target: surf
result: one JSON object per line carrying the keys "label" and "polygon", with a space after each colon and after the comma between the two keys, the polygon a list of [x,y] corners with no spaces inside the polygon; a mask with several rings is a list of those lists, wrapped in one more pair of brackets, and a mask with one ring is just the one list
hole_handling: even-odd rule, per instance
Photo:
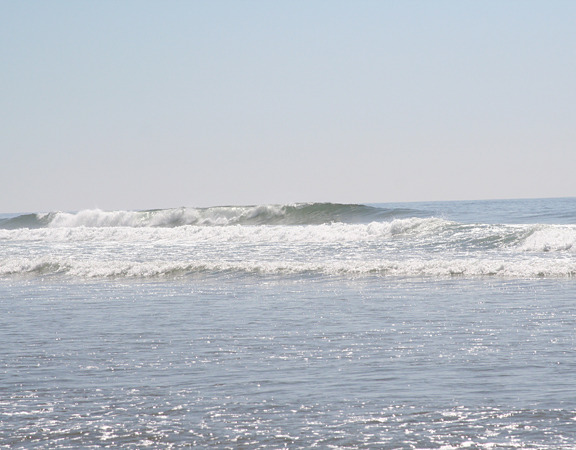
{"label": "surf", "polygon": [[55,212],[39,214],[26,214],[1,220],[0,228],[5,229],[60,227],[68,228],[81,227],[129,227],[133,228],[154,227],[165,227],[170,228],[189,225],[204,226],[265,225],[301,225],[335,223],[365,223],[373,221],[383,221],[401,217],[422,216],[424,212],[405,208],[386,208],[357,204],[317,203],[297,203],[281,205],[228,206],[201,208],[187,207],[138,211],[106,211],[98,209],[89,209],[76,212]]}
{"label": "surf", "polygon": [[[406,277],[573,277],[576,273],[576,224],[536,223],[499,223],[494,219],[503,217],[501,211],[491,213],[484,203],[478,201],[474,215],[470,213],[470,205],[451,204],[438,210],[438,204],[408,206],[317,203],[196,208],[191,207],[141,211],[117,211],[85,210],[73,213],[58,212],[0,217],[0,277],[143,278],[184,278],[192,276],[281,276]],[[496,202],[491,209],[509,204],[512,211],[518,202]],[[454,220],[457,216],[474,220]]]}

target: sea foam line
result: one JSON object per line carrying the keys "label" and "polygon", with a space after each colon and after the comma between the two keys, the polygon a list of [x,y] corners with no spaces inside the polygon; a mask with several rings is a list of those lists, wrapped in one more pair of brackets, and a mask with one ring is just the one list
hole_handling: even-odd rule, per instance
{"label": "sea foam line", "polygon": [[434,258],[409,258],[401,260],[390,259],[377,261],[319,261],[313,262],[248,260],[244,261],[222,261],[206,260],[171,262],[159,260],[158,261],[78,260],[71,258],[40,257],[35,259],[15,258],[0,263],[0,276],[5,277],[28,275],[35,276],[49,276],[62,275],[84,278],[145,278],[182,277],[195,274],[220,274],[227,273],[273,275],[293,275],[364,276],[405,277],[478,277],[495,276],[508,278],[563,277],[576,277],[576,262],[571,258],[543,258],[529,257],[518,259],[456,258],[452,259]]}
{"label": "sea foam line", "polygon": [[409,234],[431,234],[451,223],[441,219],[406,218],[408,219],[396,219],[389,222],[374,222],[366,224],[352,224],[336,223],[313,225],[264,225],[246,226],[238,225],[223,227],[207,227],[190,225],[172,228],[100,227],[65,227],[7,230],[0,230],[0,240],[61,242],[66,241],[148,241],[201,242],[211,241],[292,242],[311,242],[369,240]]}
{"label": "sea foam line", "polygon": [[146,243],[185,245],[215,243],[285,244],[290,243],[306,244],[372,243],[400,243],[399,239],[412,246],[419,246],[430,251],[453,249],[475,251],[498,249],[522,252],[548,252],[576,253],[576,225],[518,225],[462,224],[437,218],[407,218],[364,224],[335,223],[315,225],[238,225],[222,227],[209,227],[188,225],[174,228],[94,227],[23,228],[12,230],[0,229],[0,241],[49,243],[65,242]]}

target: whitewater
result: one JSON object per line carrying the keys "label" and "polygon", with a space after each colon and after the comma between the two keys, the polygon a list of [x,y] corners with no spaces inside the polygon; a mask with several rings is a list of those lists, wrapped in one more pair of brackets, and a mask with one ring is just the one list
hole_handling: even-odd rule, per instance
{"label": "whitewater", "polygon": [[311,203],[242,206],[188,207],[150,210],[0,213],[0,393],[0,448],[265,448],[516,449],[575,449],[576,445],[576,198],[363,204]]}
{"label": "whitewater", "polygon": [[35,275],[65,275],[76,277],[180,277],[201,272],[226,272],[276,274],[296,274],[410,276],[480,276],[531,277],[547,276],[570,277],[576,275],[576,224],[534,223],[521,224],[459,222],[425,209],[359,205],[317,204],[294,204],[245,207],[187,208],[147,211],[116,211],[86,210],[75,213],[32,214],[6,218],[0,220],[0,240],[3,250],[0,276]]}

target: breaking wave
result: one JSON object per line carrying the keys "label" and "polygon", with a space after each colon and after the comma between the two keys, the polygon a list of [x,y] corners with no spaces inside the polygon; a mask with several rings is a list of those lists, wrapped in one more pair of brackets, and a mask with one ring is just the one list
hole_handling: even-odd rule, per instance
{"label": "breaking wave", "polygon": [[400,208],[388,209],[356,204],[310,203],[299,204],[247,206],[232,206],[201,208],[184,207],[180,208],[142,211],[103,211],[98,209],[84,210],[75,213],[57,212],[41,214],[27,214],[1,220],[0,227],[5,229],[57,227],[175,227],[188,225],[205,226],[254,225],[299,225],[341,222],[346,223],[362,223],[387,220],[394,218],[425,215],[422,211]]}
{"label": "breaking wave", "polygon": [[88,278],[137,278],[180,277],[202,274],[320,275],[406,277],[483,276],[518,277],[576,277],[576,224],[532,224],[464,223],[433,216],[423,210],[323,203],[306,204],[200,208],[185,208],[145,211],[113,211],[87,210],[76,213],[29,214],[0,219],[0,277],[29,276],[33,277],[62,276]]}

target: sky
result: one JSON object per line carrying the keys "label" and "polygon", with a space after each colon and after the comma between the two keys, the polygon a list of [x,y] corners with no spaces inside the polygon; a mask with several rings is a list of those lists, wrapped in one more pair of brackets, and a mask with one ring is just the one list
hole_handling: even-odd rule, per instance
{"label": "sky", "polygon": [[434,0],[278,0],[170,0],[0,1],[0,212],[104,210],[305,202],[366,203],[576,196],[576,2],[572,0]]}

